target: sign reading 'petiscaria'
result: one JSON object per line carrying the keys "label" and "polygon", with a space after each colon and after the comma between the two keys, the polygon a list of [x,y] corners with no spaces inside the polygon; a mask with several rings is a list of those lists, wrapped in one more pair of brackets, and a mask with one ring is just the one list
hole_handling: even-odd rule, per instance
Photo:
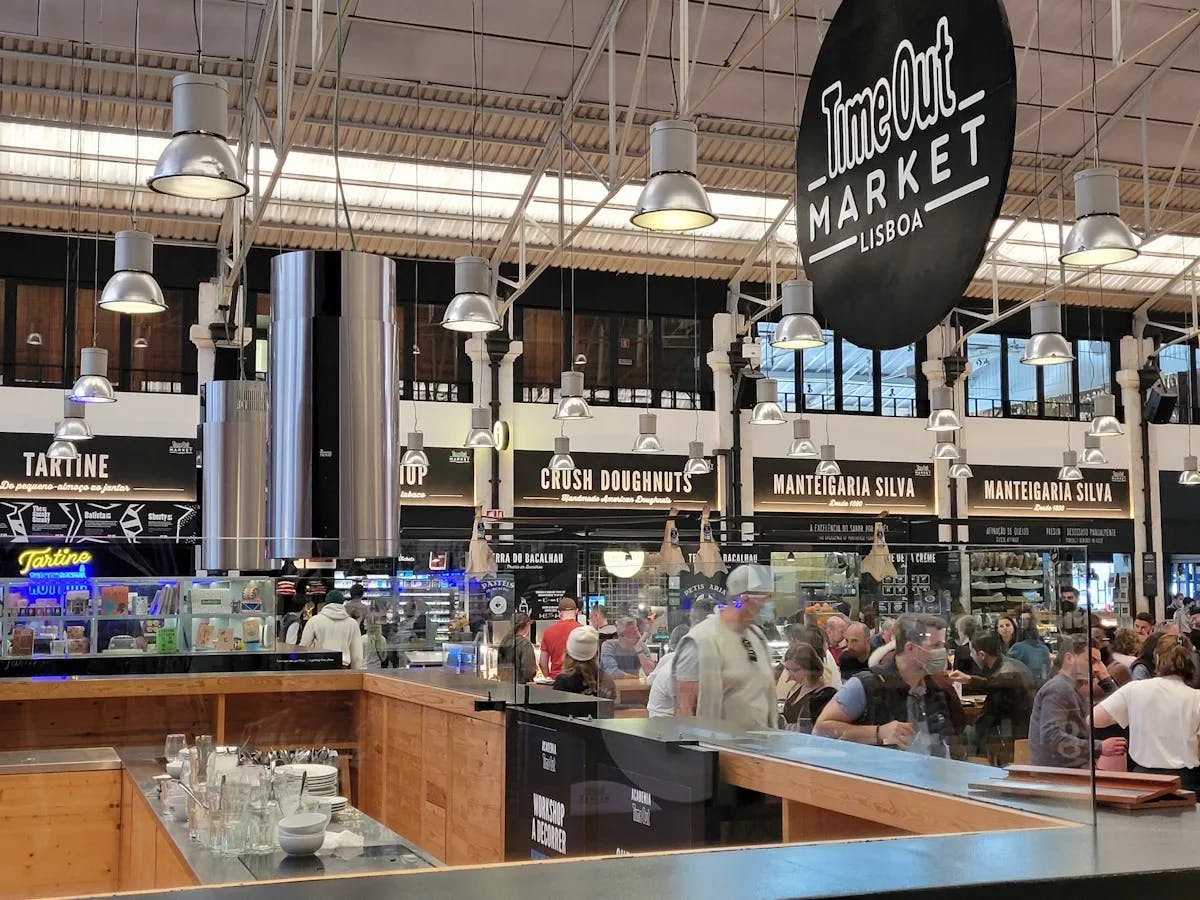
{"label": "sign reading 'petiscaria'", "polygon": [[925,335],[959,300],[979,265],[1005,192],[1015,133],[1016,75],[1012,41],[1006,15],[1000,0],[915,0],[881,3],[876,0],[843,0],[824,39],[810,80],[797,142],[797,236],[821,318],[838,333],[860,346],[881,350],[904,346]]}

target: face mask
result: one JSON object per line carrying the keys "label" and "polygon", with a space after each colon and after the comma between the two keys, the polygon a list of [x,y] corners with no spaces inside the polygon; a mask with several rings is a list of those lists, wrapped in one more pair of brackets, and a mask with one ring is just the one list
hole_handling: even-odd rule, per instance
{"label": "face mask", "polygon": [[923,665],[926,674],[930,675],[934,675],[945,672],[948,667],[948,655],[945,648],[938,648],[925,651],[929,654]]}

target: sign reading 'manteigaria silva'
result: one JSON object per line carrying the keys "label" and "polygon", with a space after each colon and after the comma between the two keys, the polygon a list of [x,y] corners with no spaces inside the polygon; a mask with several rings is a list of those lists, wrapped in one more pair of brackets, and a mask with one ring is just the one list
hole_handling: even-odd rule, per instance
{"label": "sign reading 'manteigaria silva'", "polygon": [[959,301],[978,266],[1005,193],[1015,134],[1016,70],[1010,28],[1001,0],[926,0],[882,3],[877,0],[843,0],[826,33],[810,80],[797,141],[798,239],[819,312],[828,326],[857,345],[873,349],[898,348],[924,336]]}

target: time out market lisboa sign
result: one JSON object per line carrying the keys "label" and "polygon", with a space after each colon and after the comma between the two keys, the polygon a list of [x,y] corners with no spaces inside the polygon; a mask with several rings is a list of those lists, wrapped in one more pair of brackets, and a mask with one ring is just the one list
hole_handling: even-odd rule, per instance
{"label": "time out market lisboa sign", "polygon": [[1000,0],[928,0],[882,3],[877,0],[844,0],[821,46],[809,86],[797,141],[797,236],[819,310],[828,325],[857,345],[879,350],[904,346],[925,335],[958,302],[980,262],[1005,192],[1015,132],[1016,78],[1012,39]]}

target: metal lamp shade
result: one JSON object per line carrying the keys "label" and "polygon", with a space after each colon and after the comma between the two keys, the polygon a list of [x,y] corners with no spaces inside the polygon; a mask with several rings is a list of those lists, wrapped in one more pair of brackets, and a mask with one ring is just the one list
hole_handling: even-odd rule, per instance
{"label": "metal lamp shade", "polygon": [[1090,466],[1105,466],[1109,464],[1106,456],[1100,446],[1100,436],[1088,433],[1084,436],[1084,450],[1080,459],[1081,465]]}
{"label": "metal lamp shade", "polygon": [[150,234],[135,230],[126,230],[117,233],[115,241],[115,258],[114,273],[105,285],[99,300],[99,307],[112,312],[130,314],[150,314],[163,312],[167,308],[163,293],[153,274],[153,240]]}
{"label": "metal lamp shade", "polygon": [[637,453],[662,453],[664,449],[657,435],[657,417],[653,414],[639,414],[639,434],[632,449]]}
{"label": "metal lamp shade", "polygon": [[573,459],[570,453],[570,445],[568,436],[554,438],[554,452],[548,464],[548,469],[561,471],[568,470],[574,470],[576,467]]}
{"label": "metal lamp shade", "polygon": [[47,459],[68,460],[73,460],[79,458],[79,453],[76,444],[72,441],[55,439],[50,445],[46,453]]}
{"label": "metal lamp shade", "polygon": [[423,433],[419,431],[408,433],[407,448],[402,456],[400,465],[405,468],[415,469],[420,468],[429,468],[429,459],[424,450]]}
{"label": "metal lamp shade", "polygon": [[491,414],[490,410],[484,407],[476,407],[471,409],[471,425],[464,446],[471,448],[494,448],[496,444],[492,429]]}
{"label": "metal lamp shade", "polygon": [[1178,484],[1185,486],[1200,486],[1200,465],[1198,465],[1197,457],[1193,455],[1189,455],[1184,457],[1184,467],[1179,477]]}
{"label": "metal lamp shade", "polygon": [[1063,464],[1058,473],[1058,480],[1063,481],[1079,481],[1083,480],[1083,475],[1078,463],[1078,456],[1076,452],[1072,450],[1068,450],[1063,452]]}
{"label": "metal lamp shade", "polygon": [[705,190],[696,177],[697,135],[694,123],[675,120],[659,121],[651,127],[650,144],[650,179],[643,188],[630,222],[636,226],[656,231],[679,232],[695,230],[712,224],[718,220],[713,213]]}
{"label": "metal lamp shade", "polygon": [[778,382],[773,379],[765,378],[758,381],[756,387],[756,403],[753,409],[750,421],[751,425],[780,425],[785,424],[786,420],[778,401]]}
{"label": "metal lamp shade", "polygon": [[1103,393],[1096,395],[1093,400],[1093,415],[1090,425],[1088,434],[1098,438],[1119,436],[1123,434],[1123,427],[1115,415],[1115,399],[1111,394]]}
{"label": "metal lamp shade", "polygon": [[689,443],[689,454],[684,467],[684,475],[706,475],[712,471],[709,461],[705,455],[703,442],[694,441]]}
{"label": "metal lamp shade", "polygon": [[501,326],[496,305],[492,297],[492,273],[489,261],[484,257],[460,257],[455,260],[455,296],[445,310],[441,325],[448,330],[471,333],[484,333],[498,330]]}
{"label": "metal lamp shade", "polygon": [[91,347],[81,350],[81,374],[74,384],[69,396],[73,400],[80,403],[107,403],[116,402],[116,395],[112,385],[107,376],[107,367],[108,351],[102,348]]}
{"label": "metal lamp shade", "polygon": [[560,399],[554,415],[554,419],[561,420],[587,419],[591,417],[590,409],[582,396],[584,385],[583,373],[575,371],[566,371],[561,374],[561,384]]}
{"label": "metal lamp shade", "polygon": [[949,469],[949,477],[954,479],[973,478],[973,472],[967,461],[967,453],[966,449],[960,449],[958,453],[958,457],[951,465]]}
{"label": "metal lamp shade", "polygon": [[173,137],[160,156],[148,185],[155,192],[190,199],[225,200],[245,196],[249,191],[235,156],[226,139],[227,127],[228,87],[224,80],[213,76],[191,73],[177,76],[172,83]]}
{"label": "metal lamp shade", "polygon": [[793,458],[813,458],[819,456],[819,451],[811,437],[811,422],[806,419],[796,419],[793,424],[793,439],[788,449],[787,456]]}
{"label": "metal lamp shade", "polygon": [[959,451],[955,443],[948,441],[939,441],[935,445],[932,457],[936,460],[957,460],[959,457]]}
{"label": "metal lamp shade", "polygon": [[816,474],[824,476],[841,476],[841,469],[835,458],[835,446],[830,444],[820,446],[820,461],[816,468]]}
{"label": "metal lamp shade", "polygon": [[90,440],[93,436],[85,419],[86,409],[85,405],[64,396],[64,418],[57,424],[54,435],[54,440],[79,441]]}
{"label": "metal lamp shade", "polygon": [[26,343],[28,346],[37,347],[42,346],[43,342],[42,335],[38,332],[34,331],[27,334]]}
{"label": "metal lamp shade", "polygon": [[1139,256],[1138,240],[1120,217],[1119,183],[1117,170],[1109,168],[1092,168],[1075,173],[1074,181],[1076,204],[1076,221],[1068,233],[1061,250],[1060,261],[1065,265],[1089,268],[1111,265],[1131,260]]}
{"label": "metal lamp shade", "polygon": [[1039,301],[1030,307],[1032,335],[1027,343],[1020,363],[1031,365],[1052,365],[1069,363],[1075,359],[1069,342],[1062,335],[1061,310],[1060,305],[1044,301]]}
{"label": "metal lamp shade", "polygon": [[953,407],[953,394],[949,388],[937,388],[932,391],[931,404],[931,412],[926,425],[926,430],[936,432],[955,431],[961,429],[961,423]]}
{"label": "metal lamp shade", "polygon": [[812,282],[798,279],[785,282],[782,287],[782,317],[775,330],[770,343],[773,347],[783,349],[810,349],[822,346],[827,342],[820,325],[813,316],[814,307]]}

